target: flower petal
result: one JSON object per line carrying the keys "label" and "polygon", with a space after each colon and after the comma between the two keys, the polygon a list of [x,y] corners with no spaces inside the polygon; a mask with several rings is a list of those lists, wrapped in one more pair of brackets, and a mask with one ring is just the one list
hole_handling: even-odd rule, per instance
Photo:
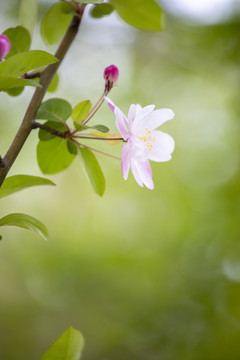
{"label": "flower petal", "polygon": [[116,120],[116,125],[120,133],[124,140],[128,140],[126,139],[130,136],[129,131],[126,126],[126,121],[127,121],[125,116],[119,108],[115,107],[114,114],[115,112]]}
{"label": "flower petal", "polygon": [[149,105],[139,110],[136,114],[136,116],[133,122],[132,131],[137,134],[138,133],[142,131],[142,127],[141,125],[145,118],[151,114],[154,111],[155,105]]}
{"label": "flower petal", "polygon": [[114,113],[114,111],[116,107],[116,106],[108,97],[104,97],[104,98],[112,112]]}
{"label": "flower petal", "polygon": [[155,129],[167,121],[172,119],[174,116],[174,112],[170,109],[159,109],[154,111],[150,114],[151,115],[145,117],[143,122],[142,123],[143,128]]}
{"label": "flower petal", "polygon": [[137,162],[136,160],[132,159],[131,160],[131,170],[134,177],[137,183],[142,187],[143,187],[143,183],[140,175],[138,170],[136,166]]}
{"label": "flower petal", "polygon": [[152,143],[152,150],[146,149],[146,154],[148,159],[153,161],[162,162],[167,161],[171,159],[171,154],[174,150],[175,144],[174,139],[169,135],[163,132],[155,130],[157,131],[151,131],[151,135],[154,140]]}
{"label": "flower petal", "polygon": [[129,172],[131,159],[130,152],[131,151],[128,145],[129,144],[124,144],[122,148],[121,165],[122,174],[124,179],[126,180],[128,178],[128,174]]}
{"label": "flower petal", "polygon": [[138,104],[134,105],[136,104],[132,104],[129,109],[128,116],[128,120],[129,124],[130,124],[136,115],[138,111],[139,112],[142,108],[141,105]]}
{"label": "flower petal", "polygon": [[154,184],[152,180],[152,172],[151,167],[148,160],[144,161],[146,162],[136,162],[136,167],[138,172],[140,176],[142,181],[147,188],[151,190],[155,189],[154,188]]}

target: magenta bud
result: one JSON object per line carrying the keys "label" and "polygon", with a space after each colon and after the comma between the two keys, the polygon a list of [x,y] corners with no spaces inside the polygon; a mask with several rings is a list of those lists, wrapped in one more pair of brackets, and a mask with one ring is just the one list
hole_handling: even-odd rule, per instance
{"label": "magenta bud", "polygon": [[11,47],[11,45],[10,41],[6,35],[0,35],[0,60],[6,57],[10,51]]}
{"label": "magenta bud", "polygon": [[119,76],[119,72],[118,68],[114,65],[109,65],[111,66],[106,67],[104,71],[103,76],[106,82],[105,83],[105,87],[107,91],[109,91],[117,81]]}

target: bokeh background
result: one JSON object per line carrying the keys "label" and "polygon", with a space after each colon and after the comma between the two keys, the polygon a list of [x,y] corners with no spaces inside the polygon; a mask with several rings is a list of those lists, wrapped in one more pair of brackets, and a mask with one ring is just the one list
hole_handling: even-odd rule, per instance
{"label": "bokeh background", "polygon": [[[239,159],[240,141],[239,120],[240,110],[239,87],[240,39],[239,1],[223,0],[199,1],[167,0],[162,2],[167,14],[167,30],[162,33],[148,33],[136,30],[121,21],[115,14],[101,20],[94,20],[86,15],[78,36],[60,71],[60,86],[56,94],[48,94],[47,97],[65,97],[73,106],[82,100],[89,99],[94,103],[103,90],[102,71],[108,64],[116,64],[120,70],[118,85],[112,90],[111,98],[126,114],[131,103],[156,104],[157,108],[166,107],[174,110],[175,118],[162,126],[162,130],[172,135],[177,143],[173,158],[169,163],[152,163],[155,190],[141,189],[131,175],[126,183],[121,176],[120,163],[116,160],[97,156],[106,177],[107,187],[104,197],[100,198],[93,193],[83,173],[80,162],[76,159],[69,169],[50,178],[56,183],[56,187],[33,188],[0,200],[0,216],[13,212],[23,212],[41,219],[49,229],[52,239],[47,243],[36,235],[20,229],[0,228],[3,239],[0,244],[0,360],[38,360],[43,353],[69,325],[81,330],[86,340],[83,359],[114,360],[236,360],[240,358],[240,164]],[[25,88],[24,93],[16,99],[0,93],[0,153],[4,153],[17,129],[33,91]],[[36,160],[37,133],[28,140],[11,173],[41,175]],[[0,32],[10,26],[16,26],[19,1],[1,2]],[[104,104],[92,122],[105,124],[116,131],[113,115]],[[121,145],[112,146],[97,143],[104,151],[120,154]],[[46,47],[35,32],[32,47],[55,51]],[[40,0],[40,19],[50,2]]]}

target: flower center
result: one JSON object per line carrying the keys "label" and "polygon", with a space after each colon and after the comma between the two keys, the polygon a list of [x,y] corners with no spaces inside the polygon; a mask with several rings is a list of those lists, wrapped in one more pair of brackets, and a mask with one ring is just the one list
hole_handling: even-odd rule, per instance
{"label": "flower center", "polygon": [[155,135],[154,137],[151,136],[152,130],[151,130],[147,128],[145,130],[145,134],[138,138],[141,140],[146,144],[146,149],[148,150],[152,150],[153,146],[153,143],[156,139]]}

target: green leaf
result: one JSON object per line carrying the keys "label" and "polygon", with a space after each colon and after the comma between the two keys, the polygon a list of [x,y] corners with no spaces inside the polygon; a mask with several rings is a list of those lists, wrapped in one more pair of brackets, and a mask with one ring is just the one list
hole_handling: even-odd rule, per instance
{"label": "green leaf", "polygon": [[24,86],[28,86],[41,87],[41,85],[37,82],[33,80],[27,79],[16,78],[10,77],[0,77],[0,91],[4,91],[9,89],[18,88]]}
{"label": "green leaf", "polygon": [[6,178],[1,188],[0,189],[0,198],[2,198],[6,196],[8,196],[14,193],[22,190],[29,187],[41,185],[55,185],[53,182],[47,179],[41,177],[25,175],[15,175]]}
{"label": "green leaf", "polygon": [[66,121],[70,116],[72,111],[72,107],[71,106],[67,101],[63,99],[54,98],[46,101],[42,103],[36,115],[36,119],[43,120],[48,120],[54,122],[59,122],[61,123]]}
{"label": "green leaf", "polygon": [[90,129],[90,127],[86,125],[84,125],[80,123],[74,122],[74,126],[75,128],[78,132],[83,131]]}
{"label": "green leaf", "polygon": [[101,18],[105,16],[110,15],[114,10],[115,9],[111,6],[112,5],[108,3],[105,3],[97,5],[92,8],[91,13],[90,13],[93,18]]}
{"label": "green leaf", "polygon": [[95,156],[92,152],[92,151],[86,148],[80,147],[79,152],[81,156],[82,163],[85,170],[86,175],[93,189],[98,195],[103,196],[105,189],[105,179],[101,169],[97,160]]}
{"label": "green leaf", "polygon": [[75,2],[82,3],[95,4],[99,4],[103,3],[104,0],[85,0],[81,1],[77,1]]}
{"label": "green leaf", "polygon": [[38,2],[38,0],[21,0],[21,2],[19,12],[19,19],[22,25],[26,27],[30,32],[31,33],[33,32],[36,22],[37,18]]}
{"label": "green leaf", "polygon": [[109,132],[109,128],[103,125],[95,125],[91,127],[88,126],[80,123],[74,122],[74,125],[76,129],[78,132],[83,131],[90,129],[95,129],[101,132],[105,133]]}
{"label": "green leaf", "polygon": [[28,51],[30,47],[31,42],[31,38],[28,30],[22,26],[18,26],[14,28],[13,27],[6,30],[3,34],[7,36],[9,39],[11,43],[11,49],[7,56],[4,58],[7,59],[16,54],[21,52]]}
{"label": "green leaf", "polygon": [[85,120],[91,109],[92,103],[88,100],[81,102],[73,108],[72,113],[71,115],[74,121],[78,123],[83,122],[81,121]]}
{"label": "green leaf", "polygon": [[38,164],[41,170],[45,174],[53,174],[61,171],[68,167],[74,159],[75,155],[71,154],[68,150],[67,145],[67,141],[63,139],[58,137],[54,137],[54,138],[48,141],[39,141],[37,148],[37,158]]}
{"label": "green leaf", "polygon": [[164,26],[164,15],[163,11],[160,6],[153,0],[129,0],[125,1],[121,0],[110,0],[110,2],[116,10],[121,18],[130,25],[137,28],[144,30],[149,30],[158,31],[163,30]]}
{"label": "green leaf", "polygon": [[33,51],[28,51],[16,54],[12,56],[0,64],[0,76],[7,77],[17,77],[31,70],[37,69],[50,64],[58,62],[58,59],[52,55],[44,51],[38,50],[31,50]]}
{"label": "green leaf", "polygon": [[84,340],[82,334],[77,330],[71,327],[69,327],[58,339],[46,352],[41,358],[41,360],[79,360],[81,355],[82,350],[84,345]]}
{"label": "green leaf", "polygon": [[57,90],[59,83],[59,75],[56,73],[53,78],[49,86],[47,91],[53,93],[51,92],[55,92]]}
{"label": "green leaf", "polygon": [[25,214],[19,213],[14,213],[6,216],[0,219],[0,226],[15,226],[30,230],[37,233],[42,236],[47,241],[49,237],[48,232],[44,224],[37,219],[31,216]]}
{"label": "green leaf", "polygon": [[23,92],[24,88],[25,87],[18,87],[14,88],[11,89],[7,90],[6,89],[6,93],[11,96],[15,96],[14,97],[19,95]]}
{"label": "green leaf", "polygon": [[96,125],[92,127],[92,128],[104,133],[106,133],[110,131],[109,128],[103,125]]}
{"label": "green leaf", "polygon": [[[53,129],[63,132],[65,132],[67,128],[66,128],[65,124],[61,122],[61,123],[54,122],[50,121],[48,121],[43,124]],[[44,141],[50,140],[51,139],[55,137],[56,136],[47,131],[42,129],[39,129],[39,133],[38,134],[39,140]]]}
{"label": "green leaf", "polygon": [[61,2],[63,3],[57,3],[52,6],[45,15],[41,23],[41,34],[45,42],[50,45],[55,43],[59,41],[65,33],[71,21],[72,17],[72,8],[68,4]]}
{"label": "green leaf", "polygon": [[68,140],[67,141],[67,145],[68,151],[72,154],[76,155],[78,150],[76,144],[75,145],[72,141]]}

